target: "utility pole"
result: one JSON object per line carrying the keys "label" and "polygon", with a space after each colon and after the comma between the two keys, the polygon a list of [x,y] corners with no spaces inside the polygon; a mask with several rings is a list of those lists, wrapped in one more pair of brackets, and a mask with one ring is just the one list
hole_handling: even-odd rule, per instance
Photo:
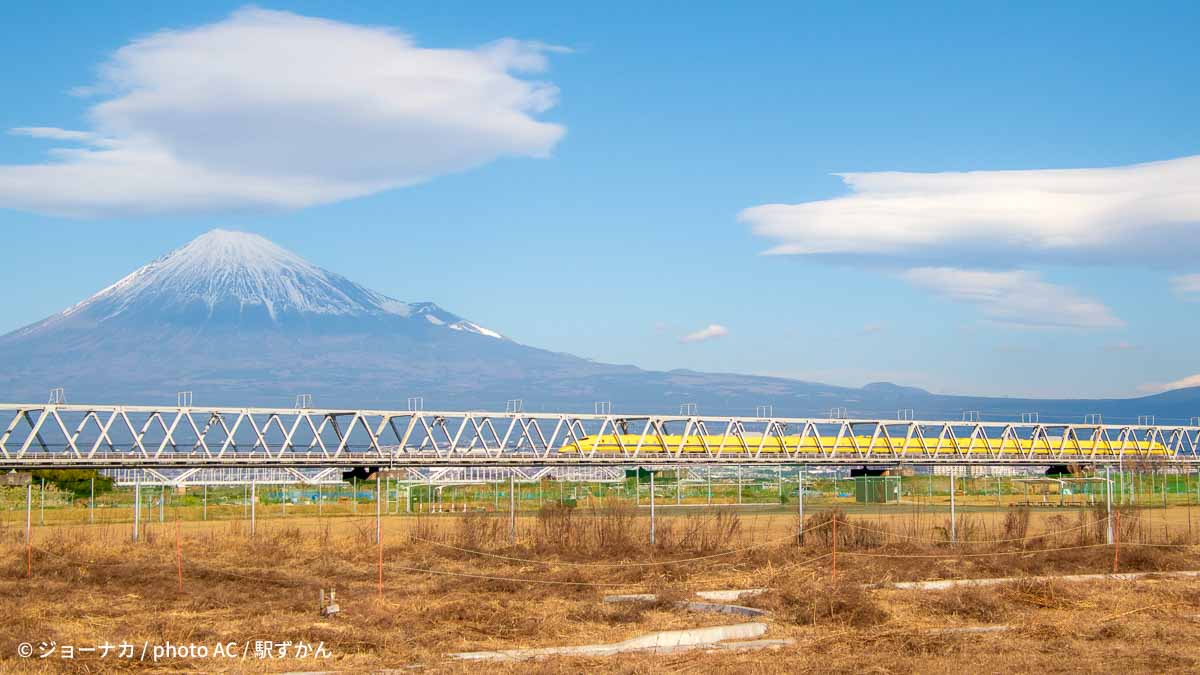
{"label": "utility pole", "polygon": [[27,485],[26,516],[26,529],[27,559],[27,574],[31,576],[32,528],[32,481]]}
{"label": "utility pole", "polygon": [[802,466],[798,472],[798,518],[799,522],[798,529],[798,544],[803,545],[804,525],[804,497],[803,478],[804,470]]}
{"label": "utility pole", "polygon": [[140,526],[141,498],[140,500],[140,473],[135,482],[134,518],[133,541],[137,542],[139,540]]}
{"label": "utility pole", "polygon": [[251,533],[252,538],[256,532],[256,481],[252,479],[250,486],[250,500]]}
{"label": "utility pole", "polygon": [[510,523],[510,546],[515,546],[516,532],[516,505],[515,482],[514,474],[510,471],[509,480],[509,492],[510,502],[509,507]]}
{"label": "utility pole", "polygon": [[653,470],[650,473],[650,543],[652,546],[656,545],[655,510],[655,475]]}
{"label": "utility pole", "polygon": [[955,492],[956,466],[950,468],[950,504],[951,514],[950,533],[951,543],[957,543],[956,521]]}
{"label": "utility pole", "polygon": [[1112,545],[1114,540],[1112,506],[1112,492],[1113,486],[1111,478],[1111,466],[1106,466],[1106,501],[1107,523],[1107,541],[1108,545]]}

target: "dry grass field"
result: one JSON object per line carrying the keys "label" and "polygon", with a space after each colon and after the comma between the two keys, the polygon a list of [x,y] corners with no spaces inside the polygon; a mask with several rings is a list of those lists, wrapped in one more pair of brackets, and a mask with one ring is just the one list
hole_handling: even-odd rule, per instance
{"label": "dry grass field", "polygon": [[[649,546],[645,511],[612,503],[603,507],[567,509],[551,505],[520,519],[517,542],[510,545],[507,516],[487,513],[384,517],[382,547],[376,541],[374,516],[259,518],[253,537],[245,520],[178,522],[169,507],[163,523],[148,519],[140,542],[132,543],[129,524],[67,524],[35,528],[33,547],[26,548],[23,524],[0,527],[0,591],[5,599],[0,624],[0,672],[224,671],[285,672],[404,670],[534,672],[963,672],[1195,672],[1200,666],[1200,579],[1161,578],[1081,583],[1035,580],[1031,576],[1111,572],[1115,551],[1105,543],[1106,521],[1100,509],[1048,512],[1019,509],[960,515],[957,544],[948,543],[949,524],[945,513],[813,511],[806,520],[804,544],[797,543],[797,518],[788,512],[667,509],[656,522],[657,545]],[[747,618],[682,610],[674,604],[700,590],[770,588],[765,594],[738,602],[769,610],[767,638],[794,641],[770,651],[699,651],[479,664],[449,659],[454,652],[609,643],[651,632],[744,622]],[[1200,570],[1197,547],[1182,509],[1124,509],[1121,516],[1120,571]],[[897,580],[1017,577],[1011,584],[939,591],[868,588]],[[212,645],[237,642],[233,658],[186,656],[153,661],[153,645]],[[60,647],[95,647],[129,643],[134,657],[78,652],[65,660]],[[288,658],[256,659],[255,641],[292,642]],[[318,614],[320,590],[334,588],[342,612],[328,619]],[[656,593],[657,602],[605,604],[604,595]],[[300,642],[329,651],[329,658],[295,657]],[[952,632],[946,629],[1004,625],[1003,633]],[[22,642],[34,647],[31,659],[18,654]],[[37,658],[50,642],[58,649],[45,659]]]}

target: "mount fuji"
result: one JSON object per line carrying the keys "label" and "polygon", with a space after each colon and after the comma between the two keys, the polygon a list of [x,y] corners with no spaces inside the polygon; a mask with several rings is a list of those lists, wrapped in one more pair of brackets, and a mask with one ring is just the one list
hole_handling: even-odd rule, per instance
{"label": "mount fuji", "polygon": [[217,229],[199,237],[183,247],[139,269],[77,305],[12,334],[10,338],[28,338],[84,326],[95,327],[126,325],[135,330],[155,324],[204,332],[237,330],[309,333],[325,328],[334,331],[354,327],[356,331],[389,329],[411,334],[428,325],[505,340],[500,334],[446,312],[433,303],[405,303],[369,290],[339,275],[327,271],[257,235]]}
{"label": "mount fuji", "polygon": [[301,393],[313,393],[316,407],[403,408],[409,396],[422,396],[428,409],[502,409],[507,399],[524,399],[528,410],[591,410],[595,401],[612,401],[617,412],[675,413],[682,402],[696,402],[704,414],[748,414],[760,405],[773,403],[776,415],[819,416],[838,406],[860,417],[892,417],[898,409],[915,409],[920,417],[956,417],[965,409],[1003,417],[1037,409],[1045,418],[1098,412],[1117,417],[1150,414],[1185,417],[1200,414],[1200,389],[1181,390],[1138,400],[1064,401],[945,396],[883,382],[851,389],[789,379],[686,371],[654,372],[631,366],[605,364],[521,344],[430,302],[404,302],[370,290],[253,234],[216,229],[137,270],[80,303],[43,320],[0,337],[0,401],[40,401],[52,387],[65,387],[69,403],[172,404],[178,391],[191,391],[198,405],[286,407]]}

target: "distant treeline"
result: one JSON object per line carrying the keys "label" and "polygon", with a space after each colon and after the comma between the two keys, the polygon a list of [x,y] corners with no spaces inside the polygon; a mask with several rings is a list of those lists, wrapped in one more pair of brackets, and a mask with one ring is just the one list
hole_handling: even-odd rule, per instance
{"label": "distant treeline", "polygon": [[75,499],[87,498],[91,493],[93,479],[95,493],[100,494],[112,491],[113,487],[113,479],[102,475],[98,472],[93,470],[35,470],[30,472],[33,478],[33,483],[38,484],[43,480],[47,483],[55,486],[62,491],[71,492]]}

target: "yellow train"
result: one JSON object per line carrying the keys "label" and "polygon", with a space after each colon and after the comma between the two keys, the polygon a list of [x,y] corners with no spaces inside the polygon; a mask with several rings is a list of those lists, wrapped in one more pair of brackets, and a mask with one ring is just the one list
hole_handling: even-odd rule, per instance
{"label": "yellow train", "polygon": [[1116,442],[1066,439],[1065,446],[1062,438],[1036,439],[958,439],[956,448],[953,441],[934,438],[889,439],[884,437],[875,438],[873,447],[871,436],[820,437],[819,442],[816,437],[747,435],[743,437],[714,435],[705,437],[706,446],[696,434],[689,436],[685,445],[683,436],[669,435],[660,438],[655,435],[624,434],[614,435],[588,436],[560,447],[558,452],[564,454],[619,454],[625,451],[632,453],[641,441],[640,454],[647,455],[678,452],[682,443],[683,453],[743,454],[747,451],[767,455],[797,452],[804,455],[820,456],[832,452],[854,454],[871,448],[874,454],[884,456],[911,456],[968,454],[999,455],[1066,457],[1168,456],[1174,454],[1160,442],[1140,441]]}

